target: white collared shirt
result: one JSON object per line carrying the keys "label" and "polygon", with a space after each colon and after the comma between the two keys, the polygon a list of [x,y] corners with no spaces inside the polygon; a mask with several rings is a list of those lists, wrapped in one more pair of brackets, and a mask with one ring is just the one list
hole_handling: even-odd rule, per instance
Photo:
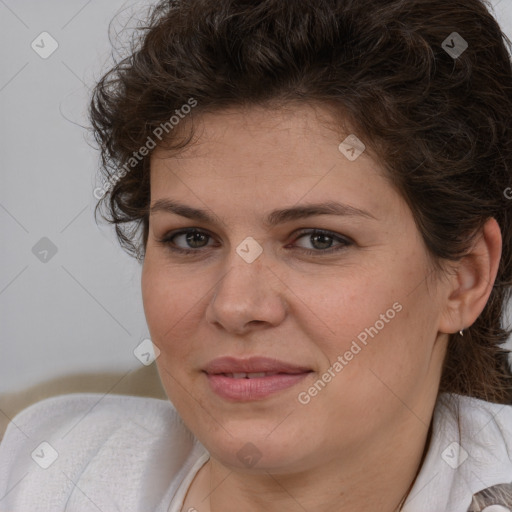
{"label": "white collared shirt", "polygon": [[[29,407],[17,415],[9,425],[0,446],[0,512],[115,512],[179,512],[189,486],[197,472],[209,458],[208,452],[186,427],[170,401],[130,396],[90,394],[70,394],[44,400]],[[474,494],[488,487],[512,482],[512,406],[504,406],[457,395],[441,394],[434,412],[432,437],[428,452],[417,479],[403,507],[403,512],[467,512]],[[508,510],[489,507],[487,512],[504,512]],[[492,503],[509,507],[512,512],[512,503]]]}
{"label": "white collared shirt", "polygon": [[[419,474],[402,510],[404,512],[467,512],[474,494],[495,485],[512,483],[512,407],[452,394],[441,394],[437,401],[433,419],[433,436],[425,459]],[[494,505],[508,505],[512,512],[512,503],[494,503]]]}

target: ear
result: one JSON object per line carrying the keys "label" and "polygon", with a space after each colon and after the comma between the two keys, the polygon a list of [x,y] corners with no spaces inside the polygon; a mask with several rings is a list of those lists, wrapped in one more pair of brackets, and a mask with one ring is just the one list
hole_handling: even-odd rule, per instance
{"label": "ear", "polygon": [[439,328],[440,332],[447,333],[453,333],[471,326],[482,312],[488,300],[497,275],[502,249],[502,240],[501,233],[498,223],[494,218],[490,218],[476,236],[475,241],[469,253],[456,263],[450,277],[445,309],[442,313]]}

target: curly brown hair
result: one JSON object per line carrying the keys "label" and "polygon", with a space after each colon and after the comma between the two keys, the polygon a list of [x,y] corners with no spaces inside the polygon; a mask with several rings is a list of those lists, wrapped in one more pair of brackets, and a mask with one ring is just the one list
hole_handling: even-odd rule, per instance
{"label": "curly brown hair", "polygon": [[134,32],[128,57],[119,59],[95,86],[89,110],[93,131],[101,151],[101,167],[105,183],[95,213],[104,206],[103,218],[114,225],[122,247],[141,262],[148,237],[150,190],[148,140],[167,122],[165,143],[174,148],[186,147],[193,135],[182,136],[183,129],[173,130],[168,120],[194,101],[196,106],[187,118],[232,106],[263,105],[273,108],[291,102],[315,102],[343,114],[369,149],[378,155],[391,180],[408,203],[430,255],[438,263],[458,260],[469,250],[476,232],[493,216],[502,230],[503,248],[497,278],[483,312],[460,339],[450,338],[439,391],[457,393],[499,403],[512,403],[512,380],[507,351],[502,346],[512,331],[505,327],[504,313],[512,287],[512,201],[506,192],[512,185],[512,95],[511,42],[502,31],[485,0],[252,0],[165,0],[152,7],[146,22]]}

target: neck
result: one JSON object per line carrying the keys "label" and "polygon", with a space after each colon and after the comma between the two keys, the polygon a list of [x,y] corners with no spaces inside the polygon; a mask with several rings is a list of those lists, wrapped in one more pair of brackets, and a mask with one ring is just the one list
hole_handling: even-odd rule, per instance
{"label": "neck", "polygon": [[[270,512],[303,512],[310,509],[319,512],[344,512],[373,509],[383,512],[397,512],[403,504],[419,472],[428,448],[431,430],[417,420],[406,426],[389,442],[379,449],[375,445],[356,448],[357,461],[339,454],[326,463],[303,472],[283,473],[264,471],[254,474],[223,466],[218,460],[211,459],[203,468],[194,503],[189,500],[187,510],[196,509],[201,512],[237,512],[242,509],[246,512],[255,512],[263,510]],[[402,432],[409,432],[406,437]]]}

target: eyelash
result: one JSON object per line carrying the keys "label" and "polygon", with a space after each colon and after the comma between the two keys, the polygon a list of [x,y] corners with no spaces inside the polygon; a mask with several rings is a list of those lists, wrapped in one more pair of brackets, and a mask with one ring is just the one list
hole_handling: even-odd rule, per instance
{"label": "eyelash", "polygon": [[[323,250],[316,250],[299,248],[300,251],[308,255],[314,255],[323,254],[321,255],[332,254],[341,251],[354,244],[351,240],[326,230],[318,229],[306,229],[299,232],[293,242],[295,242],[306,235],[312,236],[315,235],[320,235],[337,240],[342,243],[336,247]],[[170,251],[184,255],[195,254],[202,252],[207,248],[191,249],[184,249],[174,246],[172,240],[173,239],[180,235],[192,233],[197,233],[205,235],[212,239],[213,237],[205,231],[194,228],[189,228],[166,234],[163,238],[156,240],[161,244],[165,245]]]}

